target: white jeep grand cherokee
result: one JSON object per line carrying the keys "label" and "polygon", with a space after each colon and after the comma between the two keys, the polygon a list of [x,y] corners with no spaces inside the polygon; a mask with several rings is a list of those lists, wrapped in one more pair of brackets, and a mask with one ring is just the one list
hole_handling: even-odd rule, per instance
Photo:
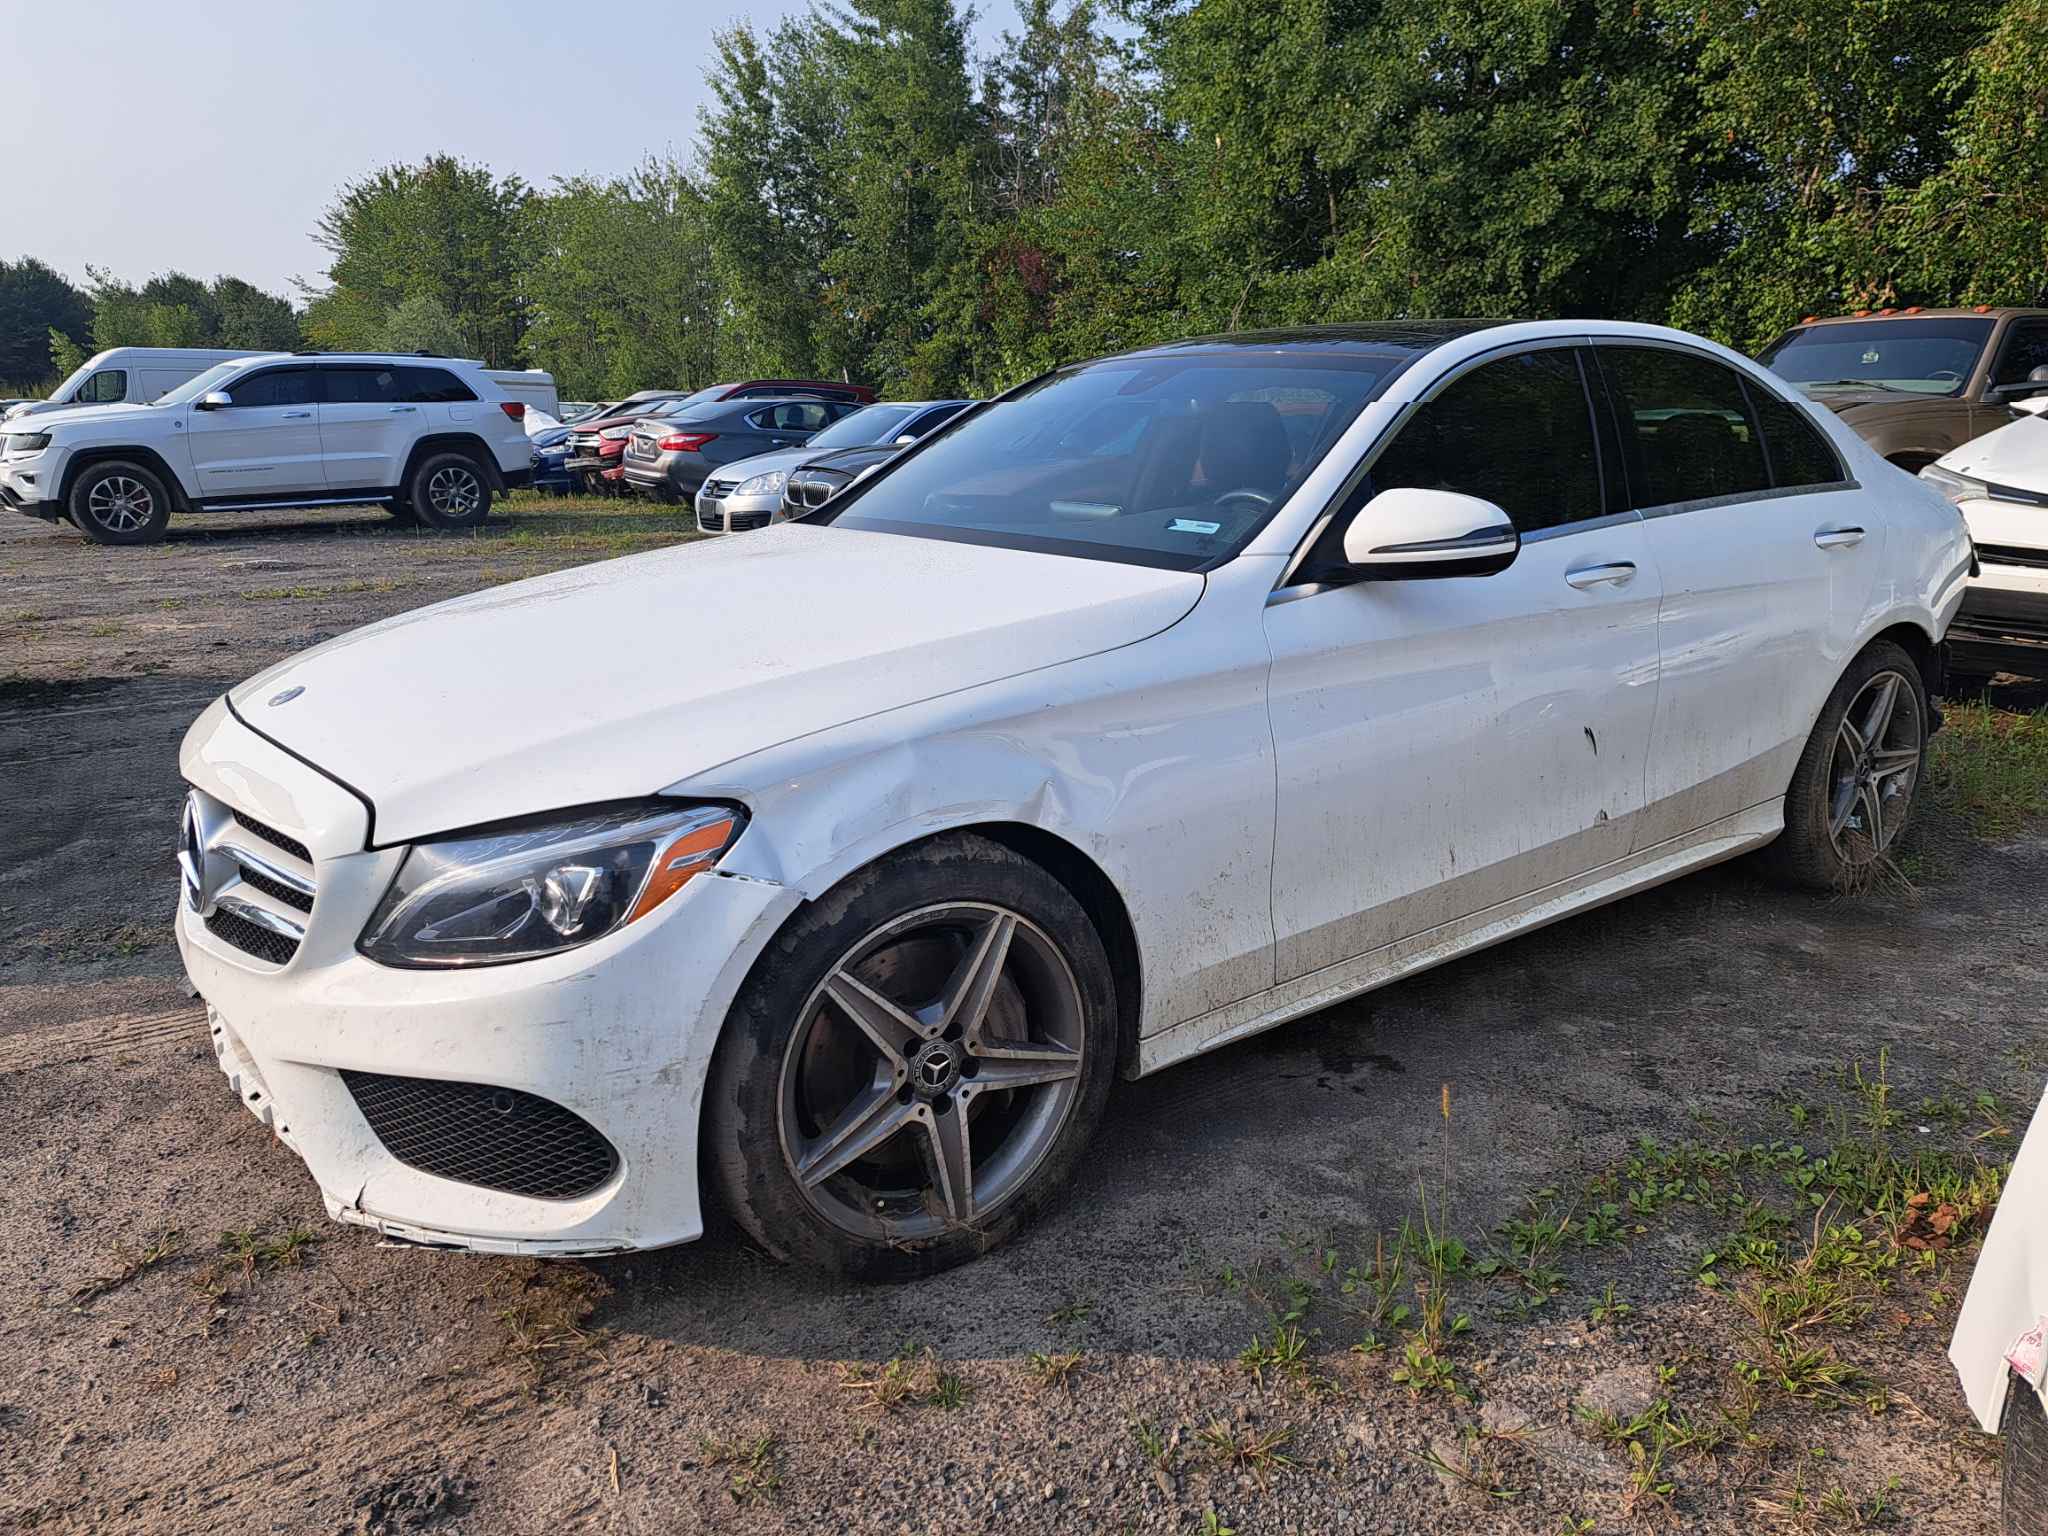
{"label": "white jeep grand cherokee", "polygon": [[528,481],[532,456],[522,426],[523,410],[472,361],[366,354],[268,354],[222,363],[149,404],[50,412],[16,424],[0,438],[0,506],[53,521],[66,515],[89,539],[112,545],[160,541],[172,513],[342,504],[381,504],[445,529],[475,526],[487,515],[493,494]]}

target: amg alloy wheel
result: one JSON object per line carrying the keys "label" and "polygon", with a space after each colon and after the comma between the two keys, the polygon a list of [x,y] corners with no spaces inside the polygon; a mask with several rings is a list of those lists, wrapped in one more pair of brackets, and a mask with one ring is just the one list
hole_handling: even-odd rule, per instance
{"label": "amg alloy wheel", "polygon": [[1819,716],[1786,791],[1784,832],[1764,856],[1788,882],[1819,890],[1838,890],[1858,884],[1896,849],[1909,819],[1922,768],[1930,716],[1924,682],[1912,658],[1894,642],[1878,640],[1857,656],[1841,676]]}
{"label": "amg alloy wheel", "polygon": [[847,951],[811,995],[783,1059],[779,1132],[789,1171],[815,1210],[859,1236],[881,1242],[930,1237],[988,1216],[1028,1181],[1073,1110],[1087,1048],[1080,989],[1058,951],[1034,924],[1000,905],[963,904],[926,908],[885,924]]}
{"label": "amg alloy wheel", "polygon": [[1105,1103],[1116,1062],[1115,989],[1101,941],[1073,895],[1044,869],[981,836],[938,838],[886,857],[800,911],[759,962],[736,1005],[714,1067],[706,1119],[707,1153],[722,1202],[771,1253],[866,1278],[907,1278],[957,1264],[997,1244],[1069,1182]]}

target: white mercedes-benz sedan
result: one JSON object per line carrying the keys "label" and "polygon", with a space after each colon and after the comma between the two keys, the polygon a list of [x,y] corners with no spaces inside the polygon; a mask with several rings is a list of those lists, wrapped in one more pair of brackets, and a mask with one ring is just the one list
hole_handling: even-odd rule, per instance
{"label": "white mercedes-benz sedan", "polygon": [[1118,1074],[1142,1075],[1433,964],[1763,845],[1787,878],[1828,889],[1885,855],[1908,818],[1931,729],[1941,643],[1973,560],[1957,510],[1744,357],[1684,333],[1619,323],[1339,327],[1190,340],[1061,368],[974,409],[806,517],[749,538],[623,558],[477,594],[363,628],[271,668],[210,706],[187,736],[179,946],[238,1094],[310,1166],[332,1215],[407,1241],[501,1253],[590,1254],[692,1240],[713,1197],[773,1254],[855,1275],[902,1278],[968,1259],[1011,1235],[1070,1181]]}

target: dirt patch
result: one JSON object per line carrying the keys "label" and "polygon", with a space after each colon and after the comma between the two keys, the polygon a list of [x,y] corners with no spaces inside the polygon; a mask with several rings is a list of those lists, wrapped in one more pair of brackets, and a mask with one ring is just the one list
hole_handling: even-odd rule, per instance
{"label": "dirt patch", "polygon": [[1932,883],[1832,902],[1785,896],[1740,864],[1679,882],[1118,1090],[1098,1152],[1047,1222],[969,1269],[896,1290],[831,1286],[774,1266],[720,1230],[691,1248],[588,1264],[500,1261],[392,1247],[328,1222],[301,1165],[232,1100],[161,932],[175,895],[176,743],[223,686],[316,639],[435,598],[676,536],[677,513],[520,503],[482,539],[439,540],[369,514],[181,527],[158,550],[105,551],[23,520],[0,522],[7,669],[0,739],[0,1172],[11,1239],[0,1253],[0,1527],[49,1530],[1305,1531],[1988,1530],[1995,1519],[1997,1464],[1969,1423],[1942,1352],[1976,1241],[1969,1190],[1865,1171],[1790,1218],[1841,1147],[1869,1147],[1870,1082],[1884,1053],[1883,1138],[1899,1169],[1995,1168],[2041,1086],[2048,841],[2027,833],[1995,849],[1948,835]]}

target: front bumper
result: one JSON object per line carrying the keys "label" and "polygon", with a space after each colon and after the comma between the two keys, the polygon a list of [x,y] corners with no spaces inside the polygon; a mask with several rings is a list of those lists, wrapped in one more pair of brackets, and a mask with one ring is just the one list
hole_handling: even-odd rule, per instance
{"label": "front bumper", "polygon": [[[304,843],[318,887],[297,952],[278,965],[228,943],[181,897],[175,931],[187,973],[206,1002],[217,1057],[244,1104],[307,1163],[331,1216],[405,1240],[496,1253],[585,1254],[678,1244],[702,1233],[697,1157],[699,1107],[717,1034],[749,966],[797,897],[765,881],[703,875],[648,918],[583,948],[540,960],[457,971],[395,970],[362,958],[354,942],[405,854],[403,848],[366,849],[367,814],[350,795],[269,743],[217,702],[188,733],[181,768],[198,790]],[[539,1198],[427,1172],[388,1149],[358,1103],[344,1072],[504,1089],[548,1100],[596,1128],[617,1152],[617,1168],[598,1186],[568,1198]]]}
{"label": "front bumper", "polygon": [[775,520],[780,508],[780,494],[718,497],[710,495],[708,486],[696,493],[695,508],[699,529],[704,533],[716,535],[756,530],[767,526]]}
{"label": "front bumper", "polygon": [[1947,632],[1944,647],[1950,671],[1973,675],[2006,671],[2034,677],[2048,677],[2048,555],[2042,567],[2007,565],[1984,559],[1979,574],[1971,578],[1958,611]]}
{"label": "front bumper", "polygon": [[0,508],[53,522],[62,516],[62,504],[49,493],[52,483],[46,479],[45,455],[39,454],[33,457],[0,462]]}

